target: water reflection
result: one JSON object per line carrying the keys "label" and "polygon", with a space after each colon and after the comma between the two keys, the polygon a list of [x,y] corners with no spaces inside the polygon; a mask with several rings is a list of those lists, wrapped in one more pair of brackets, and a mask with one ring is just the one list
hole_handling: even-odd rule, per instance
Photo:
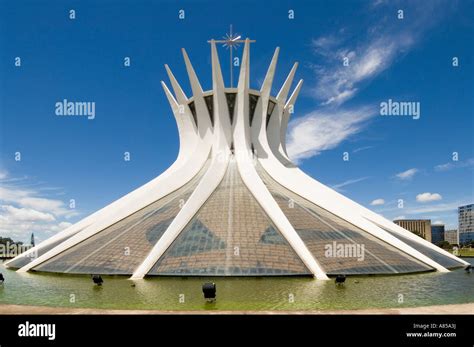
{"label": "water reflection", "polygon": [[[309,278],[288,277],[284,278],[180,278],[167,277],[152,278],[136,281],[131,281],[123,277],[103,276],[104,284],[100,287],[95,285],[89,276],[78,276],[32,273],[19,273],[6,269],[0,264],[0,270],[5,278],[5,285],[0,287],[0,303],[35,305],[121,309],[198,310],[310,310],[400,307],[474,302],[474,273],[469,274],[461,269],[446,273],[430,273],[398,276],[348,277],[344,286],[336,287],[334,281],[320,281]],[[209,281],[215,282],[217,287],[217,300],[213,303],[206,302],[203,297],[202,284]]]}

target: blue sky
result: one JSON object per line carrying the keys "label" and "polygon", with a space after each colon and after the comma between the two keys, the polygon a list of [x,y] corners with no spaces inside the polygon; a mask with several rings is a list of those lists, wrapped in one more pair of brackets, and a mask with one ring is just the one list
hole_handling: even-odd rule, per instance
{"label": "blue sky", "polygon": [[[148,1],[0,1],[0,235],[27,241],[32,231],[42,240],[155,177],[173,163],[178,151],[176,125],[159,82],[167,79],[163,64],[168,63],[185,90],[190,95],[180,49],[185,46],[205,89],[211,87],[210,52],[207,39],[222,38],[232,23],[237,32],[256,40],[251,49],[251,87],[259,89],[275,47],[281,47],[278,71],[274,83],[275,94],[295,61],[301,62],[296,77],[305,80],[289,129],[288,147],[292,157],[310,175],[389,218],[429,218],[457,228],[456,207],[474,201],[474,130],[473,1],[284,1],[272,3],[271,10],[264,2]],[[55,115],[55,103],[64,100],[96,102],[96,117],[92,120],[82,117],[59,117]],[[421,117],[380,116],[380,103],[388,100],[420,102]],[[227,51],[220,49],[223,73],[228,76]],[[123,57],[131,57],[131,67],[123,67]],[[124,151],[132,153],[130,162],[123,161]],[[459,57],[459,67],[452,66],[452,57]],[[178,19],[179,9],[185,10],[185,20]],[[77,11],[75,20],[69,18],[70,9]],[[404,208],[397,208],[398,199],[404,199]],[[289,9],[294,10],[295,19],[288,19]],[[21,57],[21,67],[15,66],[15,57]],[[15,161],[15,152],[21,152],[21,161]],[[452,152],[458,152],[458,161],[452,161]],[[77,207],[69,208],[70,199],[74,199]],[[343,152],[349,153],[349,161],[343,161]],[[398,19],[398,10],[403,10],[403,19]],[[342,65],[347,56],[349,65]]]}

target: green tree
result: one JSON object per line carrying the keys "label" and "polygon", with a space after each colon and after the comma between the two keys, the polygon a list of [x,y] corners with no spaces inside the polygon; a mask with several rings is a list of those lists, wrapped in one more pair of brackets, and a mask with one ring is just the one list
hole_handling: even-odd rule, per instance
{"label": "green tree", "polygon": [[441,241],[437,243],[437,247],[438,246],[441,248],[446,249],[450,249],[452,248],[449,242],[447,241]]}

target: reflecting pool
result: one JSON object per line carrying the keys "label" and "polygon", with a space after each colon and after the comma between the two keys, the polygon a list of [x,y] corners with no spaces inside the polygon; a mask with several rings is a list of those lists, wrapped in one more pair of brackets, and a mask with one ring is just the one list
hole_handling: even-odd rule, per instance
{"label": "reflecting pool", "polygon": [[[462,269],[444,273],[435,272],[409,275],[389,276],[348,277],[343,287],[337,287],[333,281],[320,281],[309,278],[293,277],[247,278],[195,278],[157,277],[133,282],[124,277],[111,277],[103,276],[104,285],[100,287],[94,285],[89,276],[61,275],[34,273],[21,274],[6,268],[0,263],[0,272],[5,276],[5,283],[0,288],[0,304],[59,306],[77,308],[184,310],[320,310],[407,307],[474,302],[474,272],[469,274]],[[203,282],[214,281],[217,286],[217,299],[215,303],[206,303],[203,298],[201,287]],[[474,265],[474,258],[465,259]]]}

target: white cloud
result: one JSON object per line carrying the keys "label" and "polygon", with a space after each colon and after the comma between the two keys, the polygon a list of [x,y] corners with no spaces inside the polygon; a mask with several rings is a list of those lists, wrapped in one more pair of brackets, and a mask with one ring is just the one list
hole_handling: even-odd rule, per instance
{"label": "white cloud", "polygon": [[416,197],[416,201],[421,202],[421,203],[428,202],[437,201],[442,199],[442,197],[440,194],[436,193],[425,192],[425,193],[418,194]]}
{"label": "white cloud", "polygon": [[[400,52],[411,46],[414,40],[409,33],[395,35],[389,34],[374,38],[369,38],[364,42],[354,46],[351,42],[352,47],[341,47],[338,40],[333,39],[331,36],[325,36],[312,40],[312,46],[316,53],[328,59],[324,66],[332,62],[337,61],[332,66],[323,68],[318,65],[313,65],[313,69],[316,75],[317,83],[314,89],[315,97],[321,100],[323,105],[330,105],[328,104],[340,105],[354,96],[360,90],[359,85],[368,80],[376,76],[389,67]],[[343,60],[348,58],[348,66],[343,64]]]}
{"label": "white cloud", "polygon": [[12,203],[24,207],[34,209],[40,211],[46,211],[55,215],[69,217],[73,216],[77,214],[74,210],[67,209],[63,201],[55,199],[41,197],[37,196],[39,192],[29,189],[20,188],[13,186],[9,187],[5,186],[0,188],[0,200],[7,203]]}
{"label": "white cloud", "polygon": [[356,82],[362,80],[371,76],[377,72],[377,70],[382,68],[386,57],[392,54],[392,50],[391,45],[383,47],[378,44],[373,44],[367,51],[360,61],[354,65],[353,73],[354,71],[354,78]]}
{"label": "white cloud", "polygon": [[474,158],[471,158],[465,161],[451,162],[450,162],[443,164],[437,165],[434,167],[435,171],[447,171],[459,168],[463,168],[470,167],[474,166]]}
{"label": "white cloud", "polygon": [[457,202],[447,203],[439,203],[427,205],[421,207],[411,208],[407,210],[407,214],[425,214],[443,212],[450,212],[457,213],[457,211],[458,207],[463,205],[467,203],[464,201],[455,201]]}
{"label": "white cloud", "polygon": [[364,147],[359,147],[355,149],[351,152],[356,153],[363,151],[373,148],[373,146],[362,146]]}
{"label": "white cloud", "polygon": [[341,189],[342,188],[349,185],[363,181],[369,178],[368,175],[367,177],[363,177],[354,179],[350,179],[338,184],[332,185],[331,187],[336,190],[340,191]]}
{"label": "white cloud", "polygon": [[345,90],[331,97],[322,103],[322,105],[328,105],[334,103],[341,104],[345,101],[349,99],[356,93],[357,89],[353,89],[349,90]]}
{"label": "white cloud", "polygon": [[[366,83],[388,68],[417,42],[423,32],[429,29],[438,20],[439,6],[424,5],[420,6],[415,4],[410,9],[411,15],[416,16],[417,21],[409,22],[402,26],[387,21],[387,16],[374,15],[368,8],[367,13],[370,17],[371,26],[358,35],[349,34],[356,28],[337,27],[332,29],[330,33],[313,39],[311,45],[316,57],[306,64],[314,71],[316,83],[312,88],[312,95],[324,106],[323,110],[312,112],[290,123],[287,149],[292,160],[297,161],[317,155],[322,151],[334,148],[347,138],[361,130],[365,124],[368,117],[378,113],[378,109],[368,110],[367,106],[354,110],[341,110],[340,105],[352,98],[363,88]],[[348,58],[348,66],[343,65],[344,58]],[[327,111],[330,107],[334,112]]]}
{"label": "white cloud", "polygon": [[[403,215],[398,215],[402,211],[396,206],[376,211],[379,213],[384,211],[392,220],[397,219],[404,219],[408,218],[417,219],[421,218],[425,219],[429,219],[437,221],[442,220],[447,228],[457,227],[457,211],[458,207],[472,202],[472,198],[468,197],[469,198],[461,199],[451,202],[445,202],[437,201],[420,205],[407,203],[407,205],[403,210]],[[397,216],[393,218],[392,216]]]}
{"label": "white cloud", "polygon": [[444,225],[445,224],[442,220],[438,220],[436,221],[435,221],[431,224],[434,225]]}
{"label": "white cloud", "polygon": [[435,171],[446,171],[450,170],[455,167],[454,166],[452,163],[447,163],[443,164],[440,164],[435,166]]}
{"label": "white cloud", "polygon": [[[363,31],[357,26],[331,27],[330,31],[322,36],[313,39],[311,45],[316,57],[310,65],[315,73],[316,83],[313,89],[314,97],[326,105],[339,105],[355,96],[372,79],[376,77],[391,66],[405,54],[414,47],[431,28],[439,24],[442,19],[457,9],[455,4],[447,8],[443,2],[438,1],[420,2],[411,2],[403,6],[406,13],[410,13],[410,18],[416,18],[416,20],[406,20],[400,26],[400,21],[393,20],[399,5],[393,4],[384,0],[376,0],[367,6],[360,21],[372,23],[369,27],[363,26]],[[344,58],[348,58],[348,65],[343,64]],[[387,13],[392,13],[391,18]]]}
{"label": "white cloud", "polygon": [[379,6],[380,5],[386,3],[387,0],[374,0],[372,4],[373,7]]}
{"label": "white cloud", "polygon": [[313,38],[311,44],[314,50],[315,50],[320,54],[329,53],[331,49],[335,48],[337,46],[341,43],[340,39],[335,36],[322,36],[318,38]]}
{"label": "white cloud", "polygon": [[[2,177],[2,185],[0,188],[0,236],[9,237],[19,241],[27,241],[32,232],[41,240],[68,227],[72,224],[64,220],[64,218],[71,218],[79,213],[74,210],[68,209],[63,201],[44,196],[44,191],[49,191],[38,187],[34,189],[18,185],[19,180],[24,182],[25,178],[18,179],[14,177],[10,177],[6,171],[1,171],[5,173]],[[17,183],[14,185],[10,184],[13,182]]]}
{"label": "white cloud", "polygon": [[399,173],[395,175],[395,177],[401,180],[409,180],[413,178],[414,176],[419,170],[415,168],[412,168],[405,171]]}
{"label": "white cloud", "polygon": [[31,209],[27,208],[17,208],[13,206],[9,205],[1,205],[0,209],[3,213],[2,218],[7,220],[11,218],[11,219],[19,221],[31,221],[50,222],[56,220],[54,216],[50,213],[46,213]]}
{"label": "white cloud", "polygon": [[370,205],[376,206],[383,205],[385,204],[385,200],[380,198],[378,199],[376,199],[371,202]]}
{"label": "white cloud", "polygon": [[318,155],[323,151],[334,148],[342,142],[360,131],[366,124],[368,119],[375,114],[374,109],[367,107],[350,110],[341,110],[337,112],[325,111],[314,111],[302,117],[292,120],[289,125],[288,139],[287,147],[288,153],[292,160],[297,161]]}
{"label": "white cloud", "polygon": [[7,171],[3,170],[0,169],[0,180],[2,180],[6,179],[8,175]]}

